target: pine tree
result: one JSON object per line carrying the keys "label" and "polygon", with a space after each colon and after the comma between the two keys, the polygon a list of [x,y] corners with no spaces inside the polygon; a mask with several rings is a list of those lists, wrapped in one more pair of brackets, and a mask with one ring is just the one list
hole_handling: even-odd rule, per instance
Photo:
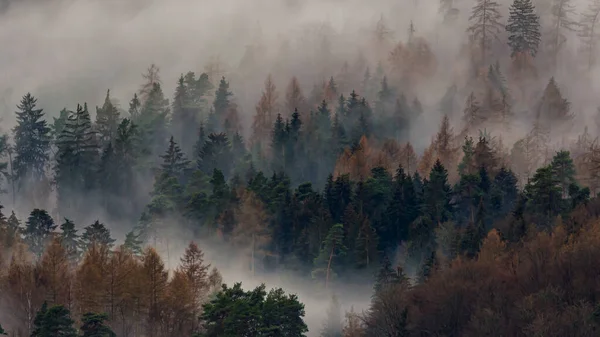
{"label": "pine tree", "polygon": [[108,320],[108,315],[104,313],[100,314],[94,313],[85,313],[82,318],[82,325],[80,329],[82,332],[82,337],[116,337],[116,335],[109,326],[104,323]]}
{"label": "pine tree", "polygon": [[583,47],[582,47],[587,57],[588,72],[590,71],[595,63],[595,58],[598,40],[600,39],[600,30],[597,26],[600,18],[600,0],[590,0],[587,11],[583,12],[579,24],[581,28],[578,33],[579,37],[582,39]]}
{"label": "pine tree", "polygon": [[45,178],[45,166],[49,159],[50,143],[50,129],[44,119],[44,114],[42,109],[36,109],[37,100],[29,93],[22,98],[18,106],[19,111],[16,112],[17,126],[13,129],[15,157],[13,163],[14,179],[16,179],[21,187],[27,182],[37,183]]}
{"label": "pine tree", "polygon": [[549,81],[544,91],[543,95],[538,104],[535,118],[544,125],[541,125],[549,128],[558,123],[569,121],[574,117],[570,108],[570,102],[565,98],[563,98],[562,94],[553,76]]}
{"label": "pine tree", "polygon": [[474,93],[472,91],[466,101],[464,110],[463,115],[463,119],[466,125],[470,129],[474,129],[481,125],[485,120],[481,113],[481,108],[480,104],[477,100]]}
{"label": "pine tree", "polygon": [[284,122],[281,114],[277,114],[277,118],[276,119],[273,127],[271,143],[273,166],[273,170],[276,172],[284,171],[285,167],[284,165],[285,163],[285,144],[287,140],[287,134]]}
{"label": "pine tree", "polygon": [[82,244],[89,249],[92,245],[96,245],[105,246],[110,248],[114,245],[115,239],[111,239],[110,232],[103,224],[96,220],[93,224],[84,228],[84,231],[81,237]]}
{"label": "pine tree", "polygon": [[519,54],[528,54],[535,58],[541,38],[540,30],[539,17],[535,12],[535,8],[531,0],[514,0],[513,4],[510,6],[508,23],[506,29],[509,34],[509,40],[508,44],[511,48],[513,58]]}
{"label": "pine tree", "polygon": [[347,248],[343,243],[344,241],[344,228],[343,224],[334,224],[329,230],[327,235],[322,244],[319,255],[314,262],[318,268],[312,273],[319,272],[317,273],[324,272],[325,280],[326,289],[330,281],[333,265],[338,263],[341,257],[342,257],[346,254]]}
{"label": "pine tree", "polygon": [[154,83],[148,95],[141,108],[139,118],[133,122],[139,127],[140,142],[138,143],[143,144],[145,153],[152,159],[158,156],[163,150],[168,139],[167,125],[168,117],[170,111],[169,104],[169,100],[165,98],[161,85],[158,83]]}
{"label": "pine tree", "polygon": [[151,93],[156,85],[160,86],[161,82],[160,75],[159,76],[160,68],[155,65],[156,64],[151,64],[147,69],[146,73],[142,75],[145,81],[140,88],[139,92],[139,97],[142,104],[144,104],[151,94]]}
{"label": "pine tree", "polygon": [[41,257],[47,244],[51,238],[53,232],[57,226],[55,225],[53,220],[45,210],[38,209],[34,209],[30,214],[26,223],[26,226],[23,233],[25,241],[28,245],[30,250],[39,257]]}
{"label": "pine tree", "polygon": [[60,237],[62,246],[63,246],[68,256],[71,261],[77,261],[81,254],[79,236],[75,228],[75,224],[69,219],[65,218],[65,222],[60,225],[61,233]]}
{"label": "pine tree", "polygon": [[137,256],[141,256],[143,254],[142,247],[142,240],[138,240],[140,235],[136,235],[133,231],[129,231],[126,235],[123,247],[132,253]]}
{"label": "pine tree", "polygon": [[128,109],[129,116],[132,120],[137,122],[140,116],[141,103],[138,97],[137,93],[135,93],[129,104],[129,111]]}
{"label": "pine tree", "polygon": [[76,329],[73,326],[74,322],[71,318],[70,311],[61,305],[55,306],[48,308],[45,302],[36,315],[34,322],[34,329],[31,334],[31,337],[77,337]]}
{"label": "pine tree", "polygon": [[96,107],[96,119],[95,128],[99,135],[99,142],[102,148],[103,148],[115,139],[117,133],[117,129],[120,122],[120,114],[116,106],[115,107],[110,98],[110,92],[108,89],[106,96],[103,106],[100,108]]}
{"label": "pine tree", "polygon": [[169,141],[169,146],[165,154],[160,156],[164,162],[161,165],[161,174],[170,177],[174,177],[179,179],[183,177],[186,172],[189,168],[190,162],[185,156],[174,140],[172,135]]}
{"label": "pine tree", "polygon": [[378,247],[379,243],[379,239],[376,231],[371,224],[368,218],[364,217],[361,223],[355,245],[355,255],[357,259],[357,265],[359,268],[363,267],[368,269],[377,263],[379,252]]}
{"label": "pine tree", "polygon": [[76,112],[71,112],[64,129],[59,138],[58,143],[58,147],[57,160],[55,168],[55,178],[57,185],[59,201],[59,209],[64,211],[71,207],[78,208],[81,202],[75,194],[82,193],[91,190],[94,186],[96,181],[95,179],[96,167],[98,160],[98,147],[94,131],[93,131],[87,105],[82,106],[78,104]]}
{"label": "pine tree", "polygon": [[557,153],[554,157],[550,165],[552,169],[552,173],[558,181],[558,183],[562,191],[563,198],[566,198],[568,196],[569,186],[576,183],[575,176],[576,172],[574,164],[569,151],[562,150]]}
{"label": "pine tree", "polygon": [[397,270],[393,270],[391,262],[387,255],[384,255],[381,263],[380,268],[376,276],[374,288],[375,295],[379,294],[392,287],[407,281],[402,273],[400,273],[400,268]]}
{"label": "pine tree", "polygon": [[476,4],[473,8],[469,21],[472,23],[468,29],[471,34],[471,37],[479,46],[481,54],[481,61],[484,66],[486,65],[486,57],[490,50],[493,40],[499,40],[498,36],[501,30],[502,25],[499,21],[502,17],[499,11],[500,6],[496,1],[490,0],[477,0]]}
{"label": "pine tree", "polygon": [[211,125],[215,130],[219,131],[223,126],[227,113],[231,103],[230,98],[233,94],[229,89],[229,82],[225,81],[225,77],[222,77],[220,81],[218,89],[215,92],[215,98],[213,104],[213,112],[214,116]]}

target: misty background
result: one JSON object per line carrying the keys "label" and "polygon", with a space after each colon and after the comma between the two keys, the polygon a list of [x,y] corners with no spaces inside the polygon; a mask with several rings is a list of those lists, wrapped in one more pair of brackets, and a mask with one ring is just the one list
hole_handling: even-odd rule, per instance
{"label": "misty background", "polygon": [[[0,105],[1,131],[8,134],[15,124],[14,113],[16,105],[25,93],[30,92],[36,96],[49,121],[64,108],[73,110],[78,103],[87,102],[94,118],[93,107],[102,105],[107,89],[125,117],[128,103],[143,82],[142,75],[150,64],[158,65],[164,93],[170,99],[180,75],[189,71],[209,73],[214,86],[222,75],[227,78],[242,120],[243,131],[249,136],[252,117],[266,77],[271,74],[282,97],[291,77],[296,75],[307,97],[313,87],[340,73],[345,63],[351,68],[362,62],[374,73],[379,63],[387,71],[390,52],[398,42],[406,42],[412,20],[415,35],[426,40],[436,58],[432,76],[410,90],[409,99],[417,97],[423,105],[423,115],[411,128],[410,139],[418,155],[429,145],[442,117],[437,104],[451,85],[458,85],[458,113],[450,118],[456,129],[460,129],[460,115],[466,98],[471,90],[467,74],[470,62],[463,49],[469,41],[466,31],[473,1],[454,0],[453,4],[459,11],[451,22],[444,21],[439,0],[252,0],[86,0],[12,1],[4,0],[0,17],[0,75]],[[571,134],[550,135],[553,139],[576,138],[586,124],[596,133],[597,94],[600,84],[597,67],[587,70],[579,52],[581,44],[575,32],[568,32],[566,45],[561,49],[559,66],[556,70],[545,66],[544,60],[538,60],[538,74],[530,100],[522,101],[513,109],[517,120],[510,132],[501,134],[508,149],[531,128],[531,121],[521,112],[530,109],[540,96],[550,77],[554,76],[563,94],[572,104],[576,122]],[[222,272],[225,282],[242,281],[248,289],[265,280],[268,287],[281,286],[290,292],[297,292],[307,309],[307,321],[312,333],[316,333],[329,301],[323,294],[315,293],[308,282],[287,279],[279,275],[267,275],[253,278],[238,271],[235,252],[224,252],[207,238],[196,238],[206,253],[206,259]],[[371,291],[370,285],[349,285],[338,290],[345,310],[353,307],[359,310],[368,307]],[[173,223],[168,250],[161,251],[169,268],[175,266],[190,238]],[[502,31],[492,53],[505,70],[510,62],[510,53],[506,45],[506,32]],[[134,224],[105,223],[115,237],[121,240]],[[21,211],[22,216],[31,209],[30,205],[11,205],[9,196],[5,194],[3,204]],[[374,42],[382,23],[387,28],[383,45]],[[502,22],[506,22],[510,1],[501,0]],[[587,0],[574,1],[579,13],[587,7]],[[544,0],[535,3],[544,23]],[[140,194],[146,194],[148,187],[140,181]],[[90,214],[88,224],[103,214]]]}

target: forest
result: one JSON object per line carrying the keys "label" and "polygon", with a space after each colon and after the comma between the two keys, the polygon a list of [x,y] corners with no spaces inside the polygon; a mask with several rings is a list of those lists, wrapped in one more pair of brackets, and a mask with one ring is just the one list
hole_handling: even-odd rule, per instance
{"label": "forest", "polygon": [[[128,103],[122,105],[112,89],[104,89],[96,107],[83,101],[61,102],[65,107],[53,112],[35,92],[21,92],[16,106],[1,116],[0,157],[0,333],[13,337],[150,337],[321,336],[325,337],[442,336],[596,336],[600,330],[600,272],[595,264],[600,257],[600,103],[596,98],[597,44],[600,40],[600,0],[497,0],[439,0],[425,5],[435,9],[436,26],[419,28],[419,16],[401,23],[406,33],[397,38],[383,14],[368,23],[366,33],[347,41],[325,24],[294,45],[285,38],[274,57],[261,33],[251,39],[234,69],[216,57],[199,69],[169,75],[152,62],[129,90]],[[458,34],[455,60],[444,52],[444,34]],[[416,14],[421,3],[402,4]],[[339,44],[350,44],[353,53],[340,52]],[[11,2],[3,2],[7,15],[11,15]]]}

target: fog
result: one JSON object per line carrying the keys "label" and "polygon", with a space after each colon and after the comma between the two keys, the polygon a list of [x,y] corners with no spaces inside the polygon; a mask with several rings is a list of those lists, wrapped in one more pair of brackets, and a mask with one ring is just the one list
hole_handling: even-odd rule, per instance
{"label": "fog", "polygon": [[[165,95],[171,97],[180,74],[190,71],[201,73],[218,59],[221,70],[213,76],[226,76],[239,106],[245,132],[249,132],[249,124],[265,78],[272,73],[281,98],[291,76],[297,76],[307,97],[313,85],[337,74],[346,60],[351,66],[362,55],[372,71],[381,60],[384,64],[394,43],[407,40],[409,23],[413,21],[417,35],[428,41],[436,58],[435,76],[413,91],[423,104],[425,113],[411,132],[411,140],[419,153],[427,146],[438,127],[441,116],[436,105],[450,85],[457,84],[459,88],[458,102],[461,110],[469,90],[466,74],[470,61],[460,53],[468,40],[465,32],[472,1],[454,0],[460,14],[454,23],[442,25],[437,0],[95,0],[51,0],[47,1],[14,1],[7,4],[0,18],[0,75],[0,114],[3,132],[9,132],[15,122],[14,109],[22,95],[30,91],[51,120],[64,107],[73,109],[77,103],[87,102],[91,108],[102,104],[107,88],[123,110],[141,83],[141,75],[151,63],[159,66]],[[577,115],[572,137],[593,120],[599,102],[595,94],[600,85],[597,67],[590,72],[583,70],[578,53],[580,45],[574,32],[568,32],[568,44],[561,50],[559,68],[552,72],[540,62],[533,97],[539,96],[550,77],[555,75],[562,92],[572,103],[572,109]],[[328,296],[316,292],[308,281],[287,279],[282,275],[269,275],[257,278],[241,273],[239,252],[226,254],[204,238],[196,238],[206,252],[207,260],[219,268],[227,284],[240,280],[247,288],[266,281],[268,289],[278,285],[299,296],[306,306],[311,335],[317,333],[328,304]],[[349,285],[336,290],[346,310],[352,305],[359,311],[368,307],[371,285]],[[167,250],[161,247],[161,253],[173,269],[187,244],[188,234],[176,233]],[[529,130],[528,120],[519,118],[519,112],[531,108],[534,100],[519,103],[514,112],[520,121],[505,138],[507,147]],[[378,49],[371,44],[378,20],[382,20],[392,32],[386,48]],[[502,31],[493,56],[507,69],[510,55],[505,45],[506,34]],[[122,237],[130,228],[108,224],[116,237]],[[499,1],[504,23],[508,13],[508,1]],[[323,51],[323,40],[328,42],[328,58]],[[458,130],[460,115],[455,115],[452,120]],[[585,0],[577,1],[578,9],[585,9]]]}

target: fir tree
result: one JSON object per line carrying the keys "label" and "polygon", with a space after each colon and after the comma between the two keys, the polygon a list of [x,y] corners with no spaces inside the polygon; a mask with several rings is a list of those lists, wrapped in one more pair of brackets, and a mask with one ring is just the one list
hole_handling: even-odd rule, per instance
{"label": "fir tree", "polygon": [[80,245],[79,236],[75,228],[75,224],[70,220],[65,217],[65,222],[60,225],[61,233],[60,237],[61,239],[61,243],[67,254],[72,261],[76,261],[80,255]]}
{"label": "fir tree", "polygon": [[108,315],[103,313],[102,314],[92,313],[85,313],[82,318],[82,325],[80,329],[82,332],[82,337],[116,337],[116,335],[109,326],[104,323],[108,320]]}
{"label": "fir tree", "polygon": [[87,109],[87,105],[82,106],[78,104],[76,112],[71,112],[64,129],[59,138],[58,143],[58,150],[55,169],[55,178],[57,185],[59,201],[59,209],[63,211],[69,209],[69,207],[78,208],[81,202],[74,194],[81,193],[91,190],[95,185],[95,174],[97,170],[97,166],[99,154],[95,134],[92,127],[89,113]]}
{"label": "fir tree", "polygon": [[490,50],[494,40],[499,40],[498,36],[501,30],[502,25],[499,21],[502,17],[499,11],[500,4],[492,0],[477,0],[476,4],[473,8],[469,20],[471,24],[468,29],[471,34],[471,37],[479,46],[481,54],[481,62],[486,66],[486,57]]}
{"label": "fir tree", "polygon": [[81,237],[82,242],[85,247],[88,248],[95,244],[103,246],[110,248],[114,245],[115,239],[111,239],[110,232],[102,223],[100,223],[97,219],[93,224],[84,228],[84,231]]}
{"label": "fir tree", "polygon": [[214,121],[211,123],[213,128],[218,128],[215,130],[221,130],[227,114],[227,110],[229,109],[230,105],[230,98],[233,94],[229,90],[229,84],[223,76],[220,81],[219,86],[215,93],[215,98],[213,104],[214,112]]}
{"label": "fir tree", "polygon": [[329,284],[333,267],[333,265],[338,263],[340,258],[346,254],[347,248],[343,243],[344,241],[344,226],[341,224],[335,224],[330,229],[324,241],[323,241],[319,255],[314,262],[318,268],[312,273],[319,272],[317,273],[324,272],[325,280],[325,287]]}
{"label": "fir tree", "polygon": [[189,168],[190,162],[185,156],[174,140],[172,135],[169,141],[169,146],[165,154],[160,156],[163,160],[163,163],[161,165],[161,174],[171,177],[182,178],[186,172]]}
{"label": "fir tree", "polygon": [[77,337],[76,329],[73,326],[74,322],[71,318],[69,310],[61,305],[55,306],[48,308],[46,302],[44,302],[43,306],[37,314],[34,320],[34,328],[31,334],[31,337]]}
{"label": "fir tree", "polygon": [[44,119],[44,114],[42,109],[36,109],[37,100],[29,93],[22,97],[20,104],[16,107],[20,110],[16,112],[17,125],[13,130],[15,146],[14,145],[15,157],[13,163],[14,178],[19,182],[19,186],[26,182],[38,182],[45,177],[45,167],[49,158],[50,142],[50,129]]}
{"label": "fir tree", "polygon": [[118,126],[120,122],[120,114],[116,106],[115,107],[110,98],[110,91],[107,91],[106,97],[102,108],[96,107],[96,121],[95,126],[97,131],[99,135],[99,142],[102,147],[113,141],[116,136]]}
{"label": "fir tree", "polygon": [[136,235],[133,231],[129,231],[126,235],[123,247],[132,253],[137,256],[141,256],[143,253],[142,247],[142,243],[143,243],[139,238],[140,235]]}
{"label": "fir tree", "polygon": [[541,37],[540,30],[539,17],[535,12],[535,8],[531,0],[514,0],[513,4],[510,6],[508,23],[506,29],[509,34],[508,44],[511,48],[513,58],[516,54],[528,54],[534,57],[537,53]]}
{"label": "fir tree", "polygon": [[140,116],[141,103],[136,93],[129,103],[129,111],[128,109],[129,116],[132,120],[137,122]]}
{"label": "fir tree", "polygon": [[29,216],[23,233],[25,241],[28,245],[30,250],[39,257],[41,257],[45,249],[46,244],[48,243],[52,235],[52,233],[57,227],[54,223],[53,219],[50,216],[45,210],[38,209],[34,209]]}
{"label": "fir tree", "polygon": [[144,102],[140,111],[139,119],[133,121],[139,126],[141,139],[140,142],[145,148],[146,154],[152,158],[162,152],[168,139],[167,126],[168,116],[170,112],[168,99],[165,98],[160,84],[154,83],[148,97]]}

